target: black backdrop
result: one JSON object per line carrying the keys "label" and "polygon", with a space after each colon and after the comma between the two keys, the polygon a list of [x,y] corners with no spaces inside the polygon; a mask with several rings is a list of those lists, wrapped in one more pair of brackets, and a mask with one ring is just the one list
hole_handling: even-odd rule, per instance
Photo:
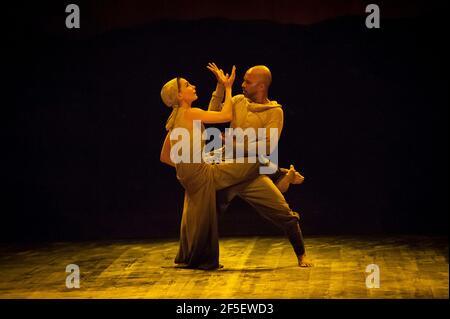
{"label": "black backdrop", "polygon": [[[343,234],[448,234],[448,73],[443,22],[438,15],[381,19],[381,30],[366,29],[363,16],[342,16],[309,25],[281,24],[276,22],[255,20],[248,21],[214,18],[185,21],[156,20],[144,25],[86,34],[76,30],[51,32],[41,27],[32,28],[33,14],[24,12],[29,24],[14,23],[7,31],[3,105],[6,123],[3,127],[1,237],[3,241],[34,240],[66,240],[177,237],[184,191],[177,181],[173,169],[159,162],[159,153],[165,133],[164,124],[169,112],[160,101],[159,92],[164,82],[179,74],[196,84],[199,98],[195,106],[206,107],[215,84],[214,78],[204,66],[211,60],[228,70],[235,63],[239,71],[233,91],[238,94],[245,69],[256,64],[266,64],[274,75],[269,97],[284,105],[285,123],[279,148],[280,164],[285,167],[293,162],[306,178],[304,185],[293,187],[286,196],[293,209],[301,212],[303,232],[307,235]],[[220,220],[221,235],[280,234],[277,229],[263,220],[246,204],[237,200]]]}

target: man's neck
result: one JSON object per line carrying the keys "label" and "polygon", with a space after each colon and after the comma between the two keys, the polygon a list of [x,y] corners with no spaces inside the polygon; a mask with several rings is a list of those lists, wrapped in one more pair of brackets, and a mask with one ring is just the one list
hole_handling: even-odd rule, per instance
{"label": "man's neck", "polygon": [[251,100],[252,102],[260,104],[266,104],[270,103],[270,101],[267,96],[268,95],[262,95],[260,96],[255,96],[255,98]]}

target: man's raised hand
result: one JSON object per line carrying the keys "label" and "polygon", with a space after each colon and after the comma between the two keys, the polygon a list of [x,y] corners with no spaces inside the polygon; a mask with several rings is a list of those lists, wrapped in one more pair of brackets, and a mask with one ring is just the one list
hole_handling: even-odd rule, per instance
{"label": "man's raised hand", "polygon": [[226,77],[226,81],[224,81],[224,86],[228,88],[228,87],[232,87],[233,84],[235,79],[236,73],[235,74],[236,69],[237,68],[233,65],[232,69],[231,74],[229,77],[227,72]]}

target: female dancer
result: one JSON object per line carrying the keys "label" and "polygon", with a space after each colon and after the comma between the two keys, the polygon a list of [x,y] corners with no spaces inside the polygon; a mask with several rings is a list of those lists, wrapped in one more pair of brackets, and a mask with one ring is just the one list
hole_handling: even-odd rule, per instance
{"label": "female dancer", "polygon": [[216,165],[207,163],[203,161],[194,163],[190,160],[173,163],[170,157],[170,150],[177,140],[171,140],[170,135],[176,128],[186,129],[190,137],[190,159],[197,157],[202,159],[203,139],[200,147],[194,147],[192,137],[194,133],[194,120],[201,121],[203,131],[203,123],[224,123],[232,120],[232,87],[235,77],[235,69],[234,65],[230,76],[224,74],[222,70],[216,70],[218,75],[224,84],[226,92],[224,106],[221,111],[206,111],[190,106],[197,98],[195,86],[185,79],[178,77],[166,82],[161,91],[161,97],[165,105],[173,109],[166,125],[168,132],[161,154],[161,161],[175,167],[178,179],[185,190],[183,213],[181,222],[179,250],[174,262],[184,267],[208,270],[217,269],[221,267],[219,263],[219,253],[218,230],[216,208],[216,191],[239,183],[251,180],[257,177],[259,172],[259,163],[221,163]]}

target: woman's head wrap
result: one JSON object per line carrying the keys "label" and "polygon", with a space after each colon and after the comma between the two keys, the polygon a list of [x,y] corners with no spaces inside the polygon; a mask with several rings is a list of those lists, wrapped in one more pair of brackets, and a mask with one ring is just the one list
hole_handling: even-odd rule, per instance
{"label": "woman's head wrap", "polygon": [[173,108],[172,112],[169,117],[166,123],[166,130],[168,131],[172,129],[174,124],[179,105],[178,98],[177,96],[179,92],[179,78],[177,77],[167,82],[162,88],[160,93],[162,100],[167,107]]}

